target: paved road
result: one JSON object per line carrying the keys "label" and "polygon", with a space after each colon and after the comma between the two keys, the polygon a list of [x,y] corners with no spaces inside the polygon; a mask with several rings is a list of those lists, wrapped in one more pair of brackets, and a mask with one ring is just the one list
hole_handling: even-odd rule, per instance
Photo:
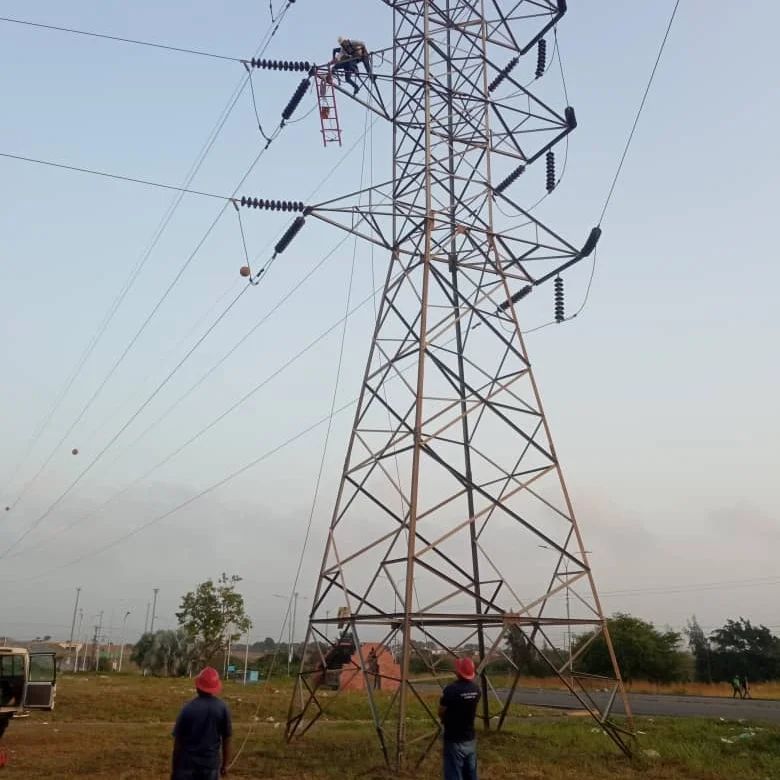
{"label": "paved road", "polygon": [[[756,700],[742,700],[728,698],[640,694],[630,694],[629,700],[634,714],[640,716],[691,716],[716,718],[721,717],[731,720],[744,719],[780,722],[780,701]],[[552,707],[575,710],[582,708],[575,698],[567,691],[521,688],[516,693],[515,701],[529,706]],[[607,703],[607,694],[598,694],[594,697],[601,707]],[[623,712],[622,704],[617,700],[612,711],[619,714]]]}

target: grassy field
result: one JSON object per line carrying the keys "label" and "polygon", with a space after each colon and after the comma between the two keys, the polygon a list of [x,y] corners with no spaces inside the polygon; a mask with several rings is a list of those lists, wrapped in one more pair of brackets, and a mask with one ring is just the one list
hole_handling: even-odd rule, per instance
{"label": "grassy field", "polygon": [[[479,737],[480,776],[482,780],[537,779],[554,780],[629,778],[652,780],[777,780],[780,776],[780,728],[757,724],[685,719],[638,719],[637,728],[641,731],[636,759],[627,761],[589,719],[560,713],[517,707],[506,732]],[[2,741],[11,761],[0,773],[4,780],[62,779],[138,780],[167,777],[171,744],[170,727],[182,703],[192,695],[191,681],[120,676],[102,677],[88,676],[62,678],[58,687],[57,707],[53,713],[40,713],[12,723]],[[234,715],[237,748],[248,735],[245,747],[231,771],[232,778],[321,780],[392,777],[383,771],[365,699],[361,694],[346,694],[333,699],[328,718],[291,747],[282,741],[283,722],[290,693],[288,685],[272,683],[263,688],[226,684],[225,695]],[[436,751],[415,775],[421,778],[439,777]],[[412,711],[410,729],[421,722],[421,708]],[[643,751],[656,751],[654,758]]]}
{"label": "grassy field", "polygon": [[[632,682],[627,688],[631,693],[662,695],[677,695],[719,697],[732,697],[732,687],[730,683],[716,683],[710,684],[693,682],[660,684],[640,680]],[[774,700],[780,699],[780,681],[750,684],[750,698]],[[520,684],[525,687],[551,689],[564,689],[563,684],[556,678],[531,678],[523,677]],[[512,680],[509,676],[493,681],[497,686],[502,683],[507,686],[511,685]]]}

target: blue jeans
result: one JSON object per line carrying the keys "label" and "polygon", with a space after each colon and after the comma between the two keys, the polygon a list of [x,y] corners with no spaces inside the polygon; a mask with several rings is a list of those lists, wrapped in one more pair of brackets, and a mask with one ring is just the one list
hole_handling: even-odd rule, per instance
{"label": "blue jeans", "polygon": [[452,742],[444,741],[443,746],[443,780],[478,780],[477,773],[476,740],[462,742]]}

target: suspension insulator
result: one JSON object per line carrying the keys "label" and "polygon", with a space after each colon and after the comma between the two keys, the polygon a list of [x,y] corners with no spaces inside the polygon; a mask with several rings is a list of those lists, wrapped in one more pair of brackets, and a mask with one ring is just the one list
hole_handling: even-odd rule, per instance
{"label": "suspension insulator", "polygon": [[302,100],[310,84],[310,78],[306,77],[301,81],[292,97],[282,113],[283,121],[288,121]]}
{"label": "suspension insulator", "polygon": [[506,189],[525,171],[525,165],[520,165],[501,182],[494,188],[494,192],[502,192]]}
{"label": "suspension insulator", "polygon": [[548,151],[546,155],[546,189],[548,193],[553,191],[556,185],[555,164],[555,156],[553,151]]}
{"label": "suspension insulator", "polygon": [[546,40],[543,38],[538,41],[537,48],[537,65],[534,77],[539,78],[544,75],[546,68],[547,45]]}
{"label": "suspension insulator", "polygon": [[514,68],[515,68],[519,61],[519,57],[514,57],[497,75],[495,79],[490,84],[488,87],[488,92],[493,92],[503,81]]}
{"label": "suspension insulator", "polygon": [[295,212],[305,212],[305,206],[303,202],[281,201],[269,200],[242,196],[238,204],[243,207],[277,211],[276,210]]}
{"label": "suspension insulator", "polygon": [[276,244],[274,250],[276,255],[281,254],[289,245],[304,225],[306,219],[302,216],[298,216]]}
{"label": "suspension insulator", "polygon": [[307,61],[280,61],[254,58],[248,61],[251,68],[262,69],[280,70],[291,71],[309,71],[312,65]]}
{"label": "suspension insulator", "polygon": [[533,285],[529,284],[512,295],[510,299],[501,303],[497,308],[498,311],[503,311],[509,308],[511,304],[517,303],[520,300],[527,296],[533,290]]}
{"label": "suspension insulator", "polygon": [[554,282],[554,303],[555,319],[556,323],[562,323],[565,319],[564,288],[564,284],[563,280],[560,276],[556,276]]}

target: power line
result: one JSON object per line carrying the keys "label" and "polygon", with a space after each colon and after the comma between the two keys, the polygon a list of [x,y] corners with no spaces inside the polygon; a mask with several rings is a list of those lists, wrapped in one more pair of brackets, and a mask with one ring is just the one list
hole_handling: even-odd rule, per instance
{"label": "power line", "polygon": [[[281,368],[269,376],[232,406],[161,461],[128,485],[116,493],[87,515],[79,518],[35,545],[23,549],[11,557],[17,557],[44,545],[53,537],[68,531],[76,525],[92,516],[163,466],[242,404],[274,378],[288,368],[340,325],[343,320],[339,320],[316,338],[284,364]],[[134,446],[169,415],[210,376],[278,310],[296,293],[303,284],[333,256],[348,239],[348,235],[341,240],[295,285],[265,314],[210,368],[129,445],[130,449]],[[345,153],[307,197],[313,197],[334,172],[349,156],[361,141],[360,137]],[[372,293],[353,309],[348,316],[353,314],[375,296],[378,290],[373,289]]]}
{"label": "power line", "polygon": [[[253,388],[171,453],[140,477],[102,505],[103,507],[150,475],[175,457],[187,447],[238,408],[269,382],[298,360],[370,301],[379,291],[375,289],[364,299],[292,357],[278,369]],[[329,421],[334,416],[356,404],[358,399],[354,399],[312,425],[292,436],[281,445],[269,451],[193,498],[186,501],[172,510],[135,529],[96,552],[97,554],[132,536],[155,522],[163,519],[246,471],[258,463],[297,440],[312,430]],[[72,565],[85,559],[82,557],[65,565]],[[0,557],[4,557],[8,550]]]}
{"label": "power line", "polygon": [[[171,203],[162,218],[149,245],[112,304],[56,400],[43,422],[34,433],[23,455],[13,473],[10,484],[44,432],[46,428],[92,353],[153,252],[171,221],[185,193],[181,190]],[[242,77],[231,96],[185,178],[183,189],[189,187],[209,154],[245,88],[248,77]],[[265,52],[295,0],[288,0],[275,23],[266,30],[254,55],[259,58]],[[37,478],[59,448],[59,443],[51,452],[44,466],[25,485],[11,506],[16,506],[28,488]]]}
{"label": "power line", "polygon": [[79,443],[86,442],[83,449],[90,449],[88,446],[102,430],[106,428],[112,420],[119,416],[120,412],[130,405],[131,401],[136,402],[141,393],[140,391],[155,374],[168,362],[168,358],[178,353],[180,348],[189,341],[190,337],[198,331],[205,321],[209,321],[212,315],[225,301],[231,294],[235,294],[241,282],[237,280],[233,280],[229,287],[219,296],[212,303],[178,340],[174,346],[168,350],[157,363],[138,384],[137,391],[128,396],[99,424],[85,438],[79,437]]}
{"label": "power line", "polygon": [[[246,472],[263,461],[297,441],[320,426],[325,424],[333,417],[355,406],[359,401],[357,397],[337,408],[330,414],[323,417],[238,469],[171,509],[155,517],[106,544],[77,558],[32,577],[26,578],[0,581],[6,583],[26,582],[40,579],[60,570],[77,564],[101,554],[183,509]],[[212,427],[247,399],[247,395],[169,456],[164,461],[165,463],[181,451],[193,441]],[[341,319],[296,356],[293,361],[341,324]],[[352,310],[352,313],[369,301],[379,290],[375,290],[372,295],[365,299]],[[255,391],[284,369],[288,363],[258,386]],[[164,462],[160,462],[153,470],[160,467]],[[449,343],[455,340],[454,336]]]}
{"label": "power line", "polygon": [[[91,516],[104,507],[150,476],[177,456],[184,450],[239,408],[264,387],[294,364],[370,301],[376,294],[378,290],[373,290],[371,294],[365,298],[343,317],[338,320],[311,341],[277,369],[248,391],[216,417],[202,427],[188,439],[151,468],[120,491],[112,496],[94,511],[85,517],[83,516],[67,526],[64,530],[69,530],[77,524]],[[0,557],[1,560],[11,548],[8,548]],[[13,545],[14,546],[24,538],[20,537]],[[183,399],[179,399],[176,403],[177,406]],[[172,409],[168,409],[165,414],[169,414]],[[348,240],[348,236],[340,242]],[[202,377],[196,385],[203,381]],[[159,424],[159,419],[155,424]]]}
{"label": "power line", "polygon": [[651,73],[620,160],[597,224],[601,225],[610,202],[633,138],[642,112],[651,87],[676,15],[679,6],[680,0],[676,0]]}
{"label": "power line", "polygon": [[[157,42],[153,42],[73,28],[35,22],[28,20],[6,17],[0,17],[0,22],[15,24],[27,27],[59,32],[75,35],[160,49],[174,52],[200,56],[226,61],[243,62],[241,58],[223,55],[191,48],[174,46]],[[272,23],[277,20],[272,19]]]}
{"label": "power line", "polygon": [[49,507],[19,536],[0,555],[0,561],[33,531],[49,515],[86,475],[159,393],[189,358],[232,309],[249,288],[245,286],[181,360],[176,366],[155,389],[106,444]]}
{"label": "power line", "polygon": [[657,587],[604,591],[601,595],[613,597],[618,596],[641,594],[646,595],[656,594],[661,595],[700,591],[714,590],[718,591],[732,588],[749,587],[759,587],[775,585],[780,585],[780,576],[755,578],[732,580],[724,580],[712,582],[664,587]]}
{"label": "power line", "polygon": [[[55,447],[47,460],[30,482],[25,486],[25,490],[34,482],[62,444],[86,413],[123,361],[184,274],[196,255],[220,220],[225,210],[231,201],[226,201],[193,251],[181,267],[176,275],[118,358],[72,424]],[[116,439],[118,434],[109,443],[58,498],[34,521],[31,526],[0,555],[0,560],[35,528],[69,493]],[[233,196],[247,179],[260,159],[270,146],[270,141],[260,151],[234,190]],[[271,140],[275,139],[282,130],[281,124],[276,133],[272,136]],[[249,288],[244,288],[239,297]],[[196,346],[203,342],[203,336]],[[185,358],[192,354],[194,347]],[[231,308],[232,304],[219,319]]]}
{"label": "power line", "polygon": [[191,189],[185,186],[177,186],[129,176],[47,160],[5,152],[0,152],[0,157],[13,160],[36,164],[49,167],[92,175],[111,179],[179,192],[185,194],[190,194],[219,199],[226,200],[227,196]]}
{"label": "power line", "polygon": [[[151,519],[100,547],[68,562],[59,565],[48,571],[30,578],[25,578],[20,581],[28,581],[39,579],[59,570],[78,564],[89,558],[99,555],[129,539],[153,525],[162,521],[223,486],[314,430],[328,422],[330,415],[326,415],[271,449],[266,451],[258,457],[169,510]],[[356,398],[334,410],[334,416],[352,407],[358,402]],[[20,582],[16,579],[4,582]]]}

